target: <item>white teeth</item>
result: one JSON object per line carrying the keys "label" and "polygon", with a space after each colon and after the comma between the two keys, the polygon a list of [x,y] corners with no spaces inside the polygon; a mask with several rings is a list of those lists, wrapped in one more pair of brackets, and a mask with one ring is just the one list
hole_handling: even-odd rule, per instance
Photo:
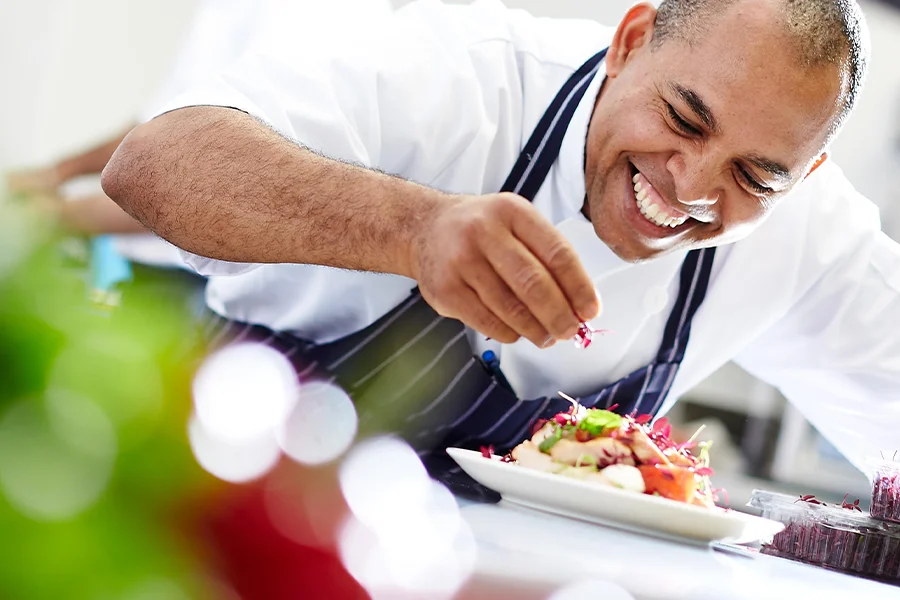
{"label": "white teeth", "polygon": [[635,174],[633,178],[633,183],[637,184],[638,183],[640,178],[640,174],[638,173],[639,174]]}
{"label": "white teeth", "polygon": [[640,180],[640,173],[633,177],[635,195],[640,212],[651,222],[661,227],[676,228],[683,224],[687,221],[687,217],[672,217],[663,209],[654,203],[649,196],[649,187],[644,187]]}

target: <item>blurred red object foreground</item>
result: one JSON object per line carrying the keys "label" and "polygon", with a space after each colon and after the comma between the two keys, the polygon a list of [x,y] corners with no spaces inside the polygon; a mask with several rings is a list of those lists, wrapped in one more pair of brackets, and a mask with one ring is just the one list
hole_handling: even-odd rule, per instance
{"label": "blurred red object foreground", "polygon": [[292,600],[305,599],[366,600],[370,597],[343,567],[336,551],[337,531],[348,512],[333,472],[307,469],[286,462],[264,479],[251,484],[223,486],[191,503],[178,521],[207,557],[221,579],[232,587],[242,600]]}

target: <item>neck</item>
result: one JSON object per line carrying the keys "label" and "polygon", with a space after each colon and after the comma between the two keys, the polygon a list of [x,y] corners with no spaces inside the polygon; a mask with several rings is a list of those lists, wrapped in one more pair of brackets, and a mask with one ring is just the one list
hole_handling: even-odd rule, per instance
{"label": "neck", "polygon": [[596,135],[595,128],[595,119],[600,109],[600,104],[606,90],[609,78],[605,76],[596,99],[588,129],[588,134],[585,141],[584,162],[583,166],[585,174],[585,186],[586,192],[583,205],[581,212],[588,221],[591,221],[589,196],[592,185],[592,181],[588,176],[588,165],[592,164],[591,157],[591,147],[590,140]]}

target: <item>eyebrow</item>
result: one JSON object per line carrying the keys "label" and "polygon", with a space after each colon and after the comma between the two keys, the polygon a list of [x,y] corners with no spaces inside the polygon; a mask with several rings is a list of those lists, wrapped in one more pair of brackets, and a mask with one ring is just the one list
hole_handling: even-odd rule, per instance
{"label": "eyebrow", "polygon": [[701,97],[698,93],[691,89],[673,82],[669,84],[673,92],[679,96],[690,108],[701,121],[712,133],[719,133],[719,125],[711,109]]}
{"label": "eyebrow", "polygon": [[[716,133],[720,131],[718,122],[710,108],[697,92],[672,81],[669,85],[673,92],[679,96],[682,100],[711,132]],[[777,162],[755,155],[750,155],[744,159],[779,180],[791,181],[791,174],[788,168]]]}
{"label": "eyebrow", "polygon": [[781,164],[756,155],[751,155],[744,158],[749,162],[759,168],[780,180],[787,181],[791,180],[791,171]]}

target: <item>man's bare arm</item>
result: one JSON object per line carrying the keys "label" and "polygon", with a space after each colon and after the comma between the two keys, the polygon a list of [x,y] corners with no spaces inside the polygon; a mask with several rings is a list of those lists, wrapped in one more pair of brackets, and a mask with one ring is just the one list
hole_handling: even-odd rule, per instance
{"label": "man's bare arm", "polygon": [[325,158],[290,141],[244,113],[228,108],[198,107],[176,110],[141,126],[128,135],[102,175],[103,190],[129,214],[168,241],[195,254],[227,261],[258,263],[301,263],[411,275],[408,257],[408,241],[417,221],[448,197],[433,190],[369,170]]}
{"label": "man's bare arm", "polygon": [[104,171],[102,181],[105,192],[138,221],[173,244],[198,255],[234,262],[311,264],[403,275],[417,280],[425,298],[441,314],[458,319],[499,341],[512,342],[522,335],[541,347],[575,335],[579,321],[594,318],[600,309],[594,288],[570,244],[527,200],[509,193],[480,196],[450,195],[388,175],[326,158],[287,140],[245,113],[223,108],[197,107],[174,111],[137,128],[123,142]]}

